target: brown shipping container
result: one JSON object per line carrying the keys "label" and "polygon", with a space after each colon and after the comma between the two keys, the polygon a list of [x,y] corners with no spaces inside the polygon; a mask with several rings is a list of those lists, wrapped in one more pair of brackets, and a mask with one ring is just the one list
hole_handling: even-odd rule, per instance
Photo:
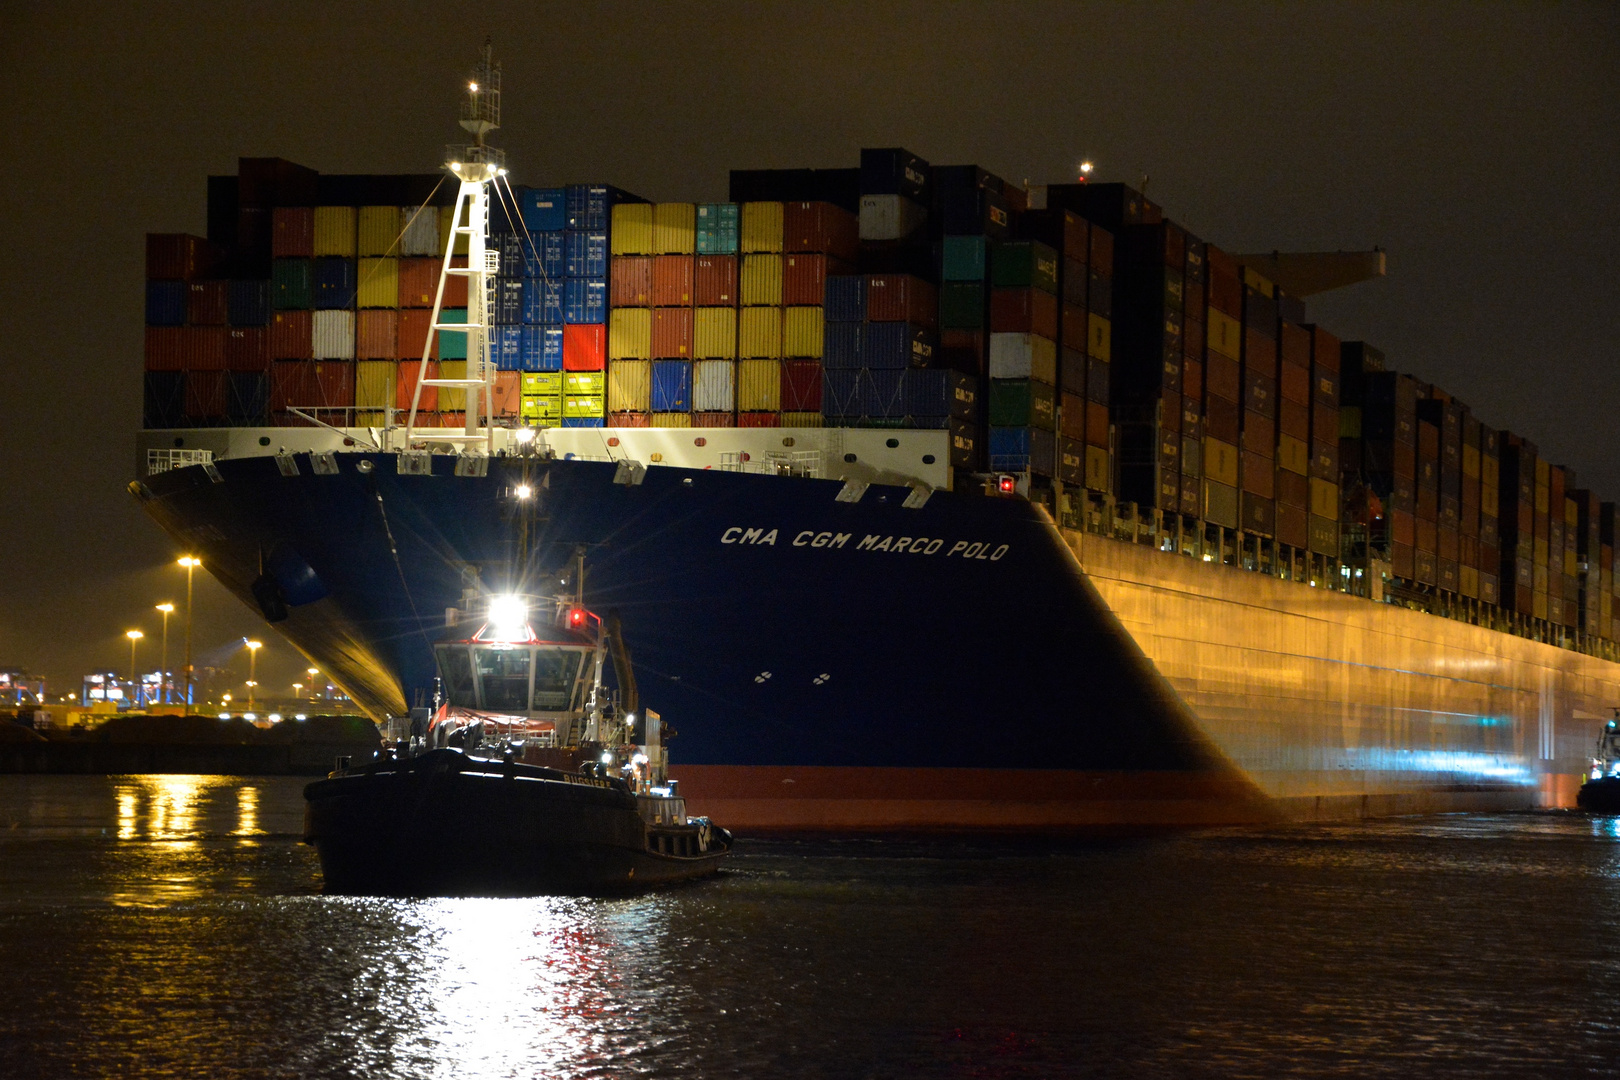
{"label": "brown shipping container", "polygon": [[272,364],[270,382],[270,408],[274,413],[294,408],[344,408],[354,404],[354,363],[347,361],[278,361]]}
{"label": "brown shipping container", "polygon": [[1211,351],[1206,357],[1204,371],[1206,396],[1214,396],[1233,403],[1238,402],[1242,394],[1241,369],[1238,361]]}
{"label": "brown shipping container", "polygon": [[[1109,441],[1109,425],[1108,406],[1088,400],[1086,404],[1086,442],[1091,446],[1106,449]],[[1099,230],[1093,230],[1094,235]]]}
{"label": "brown shipping container", "polygon": [[1303,406],[1309,406],[1311,399],[1312,381],[1308,365],[1300,365],[1288,362],[1285,358],[1279,370],[1279,394],[1283,399],[1295,402]]}
{"label": "brown shipping container", "polygon": [[1060,433],[1069,438],[1083,442],[1085,437],[1086,419],[1087,412],[1085,399],[1078,395],[1064,392],[1061,397]]}
{"label": "brown shipping container", "polygon": [[651,358],[656,359],[691,359],[693,350],[693,310],[687,307],[660,307],[653,310]]}
{"label": "brown shipping container", "polygon": [[278,258],[286,257],[311,258],[314,253],[314,212],[312,207],[276,207],[272,212],[271,255]]}
{"label": "brown shipping container", "polygon": [[[1061,345],[1083,351],[1087,349],[1089,333],[1089,313],[1083,308],[1063,303],[1060,308],[1058,338]],[[994,311],[992,311],[992,330],[994,330]]]}
{"label": "brown shipping container", "polygon": [[[402,360],[421,360],[424,348],[429,344],[431,325],[431,311],[427,309],[400,310],[397,325],[397,357]],[[434,337],[429,359],[437,359],[437,339]]]}
{"label": "brown shipping container", "polygon": [[990,318],[992,333],[1033,333],[1052,340],[1058,340],[1058,298],[1042,290],[1030,288],[994,288],[991,292]]}
{"label": "brown shipping container", "polygon": [[1307,548],[1309,541],[1309,525],[1307,509],[1286,504],[1279,501],[1275,505],[1275,536],[1279,543],[1300,549]]}
{"label": "brown shipping container", "polygon": [[1309,480],[1303,475],[1284,469],[1278,468],[1275,475],[1275,498],[1278,503],[1305,509],[1309,507]]}
{"label": "brown shipping container", "polygon": [[355,355],[357,359],[396,359],[398,352],[398,312],[393,309],[360,310],[357,314],[357,331]]}
{"label": "brown shipping container", "polygon": [[273,313],[269,327],[268,343],[269,359],[274,360],[310,359],[313,354],[313,312],[306,311],[277,311]]}
{"label": "brown shipping container", "polygon": [[1089,255],[1086,261],[1092,271],[1106,277],[1111,277],[1113,265],[1114,237],[1112,233],[1094,223],[1089,230]]}
{"label": "brown shipping container", "polygon": [[1312,360],[1315,365],[1335,374],[1339,374],[1341,353],[1339,338],[1319,326],[1310,327],[1312,334]]}
{"label": "brown shipping container", "polygon": [[[854,261],[859,249],[858,220],[855,215],[833,204],[825,202],[788,202],[783,205],[784,251],[788,253],[818,253],[830,255],[842,260]],[[819,298],[802,303],[819,304],[823,301]]]}
{"label": "brown shipping container", "polygon": [[145,369],[151,371],[225,370],[225,329],[210,327],[148,327],[145,331]]}
{"label": "brown shipping container", "polygon": [[732,255],[701,255],[695,258],[694,271],[694,307],[735,307],[738,300],[738,258]]}
{"label": "brown shipping container", "polygon": [[850,272],[847,265],[826,255],[797,253],[785,256],[783,272],[783,300],[785,306],[822,306],[825,298],[825,279],[830,274],[844,274]]}
{"label": "brown shipping container", "polygon": [[1251,328],[1245,328],[1243,336],[1244,342],[1243,362],[1246,375],[1260,374],[1276,380],[1278,361],[1276,343],[1272,338]]}
{"label": "brown shipping container", "polygon": [[401,258],[399,262],[399,305],[404,308],[420,308],[432,306],[442,263],[438,258]]}
{"label": "brown shipping container", "polygon": [[642,255],[620,255],[612,257],[610,265],[610,304],[615,307],[651,307],[653,288],[653,257]]}
{"label": "brown shipping container", "polygon": [[1277,420],[1279,433],[1284,434],[1307,443],[1310,436],[1310,414],[1307,406],[1288,400],[1284,400],[1279,403]]}
{"label": "brown shipping container", "polygon": [[783,412],[819,412],[822,406],[823,369],[819,360],[784,360],[781,365],[780,384],[780,402]]}
{"label": "brown shipping container", "polygon": [[868,320],[873,321],[888,321],[907,322],[933,329],[937,323],[937,291],[934,286],[919,278],[903,274],[877,274],[868,276],[867,283]]}
{"label": "brown shipping container", "polygon": [[733,427],[737,426],[737,419],[731,412],[709,411],[696,411],[691,414],[691,422],[690,426],[698,428]]}
{"label": "brown shipping container", "polygon": [[226,333],[224,352],[224,362],[227,370],[242,372],[263,372],[269,369],[268,329],[261,327],[230,328]]}
{"label": "brown shipping container", "polygon": [[516,417],[520,414],[521,400],[521,371],[498,371],[495,376],[493,400],[493,410],[496,416],[505,417]]}
{"label": "brown shipping container", "polygon": [[224,281],[195,281],[188,286],[186,301],[186,319],[190,326],[225,326],[228,322],[228,283]]}
{"label": "brown shipping container", "polygon": [[1241,476],[1241,490],[1269,500],[1274,497],[1275,485],[1275,467],[1272,459],[1245,450],[1240,453]]}
{"label": "brown shipping container", "polygon": [[1189,359],[1183,359],[1182,388],[1184,395],[1194,402],[1201,402],[1203,395],[1203,375],[1204,365],[1201,360]]}
{"label": "brown shipping container", "polygon": [[652,302],[655,307],[693,307],[694,281],[694,256],[681,254],[667,254],[654,257],[652,269]]}
{"label": "brown shipping container", "polygon": [[184,234],[150,234],[146,234],[146,277],[150,280],[190,280],[214,276],[223,263],[222,252],[203,238]]}
{"label": "brown shipping container", "polygon": [[1234,445],[1238,443],[1241,424],[1239,406],[1222,398],[1206,394],[1204,418],[1206,431],[1212,437]]}
{"label": "brown shipping container", "polygon": [[1283,362],[1308,369],[1311,359],[1311,335],[1309,331],[1298,325],[1284,321],[1280,323],[1279,338],[1280,354]]}

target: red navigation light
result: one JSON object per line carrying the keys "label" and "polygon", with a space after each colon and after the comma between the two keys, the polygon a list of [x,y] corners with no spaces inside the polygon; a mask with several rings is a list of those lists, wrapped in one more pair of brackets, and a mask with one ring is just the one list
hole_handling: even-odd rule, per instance
{"label": "red navigation light", "polygon": [[568,627],[576,629],[583,627],[586,619],[586,613],[585,609],[576,607],[569,610],[567,615]]}
{"label": "red navigation light", "polygon": [[1011,475],[1000,475],[997,480],[997,488],[1000,493],[1005,494],[1016,494],[1017,481],[1016,477]]}

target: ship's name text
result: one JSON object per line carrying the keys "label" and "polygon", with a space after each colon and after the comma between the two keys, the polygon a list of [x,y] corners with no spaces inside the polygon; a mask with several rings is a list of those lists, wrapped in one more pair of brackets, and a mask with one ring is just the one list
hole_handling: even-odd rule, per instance
{"label": "ship's name text", "polygon": [[852,533],[805,530],[793,534],[791,540],[785,540],[785,534],[775,528],[733,526],[723,531],[719,540],[724,544],[759,545],[776,546],[780,537],[795,547],[827,548],[920,555],[954,557],[999,562],[1008,552],[1011,546],[992,542],[959,540],[951,542],[938,538],[867,534],[857,541]]}

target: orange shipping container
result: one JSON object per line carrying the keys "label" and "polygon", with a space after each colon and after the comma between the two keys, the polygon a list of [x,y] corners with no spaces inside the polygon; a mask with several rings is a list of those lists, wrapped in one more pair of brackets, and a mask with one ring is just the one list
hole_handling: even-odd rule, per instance
{"label": "orange shipping container", "polygon": [[612,257],[610,268],[610,304],[614,307],[648,307],[652,301],[653,257],[640,255],[620,255]]}
{"label": "orange shipping container", "polygon": [[313,351],[312,312],[306,311],[278,311],[274,313],[269,327],[268,344],[269,359],[275,360],[312,359]]}
{"label": "orange shipping container", "polygon": [[690,359],[693,354],[693,310],[688,307],[660,307],[654,309],[653,314],[651,358],[656,359]]}
{"label": "orange shipping container", "polygon": [[[437,288],[443,259],[433,258],[399,259],[399,306],[407,308],[431,308]],[[467,279],[465,275],[450,275],[445,284],[445,294],[442,306],[446,308],[467,307]],[[452,258],[452,266],[467,267],[467,260],[465,255]]]}
{"label": "orange shipping container", "polygon": [[395,360],[398,350],[398,312],[386,309],[361,310],[357,314],[357,329],[356,358],[364,360],[382,359]]}
{"label": "orange shipping container", "polygon": [[[400,362],[396,385],[396,409],[410,410],[423,365],[420,360]],[[421,390],[421,396],[417,404],[419,410],[438,410],[438,386],[424,386]],[[427,379],[439,378],[437,361],[429,361]]]}
{"label": "orange shipping container", "polygon": [[[420,360],[430,337],[431,321],[431,309],[416,309],[399,310],[397,322],[397,357],[402,360]],[[434,338],[429,358],[437,359],[437,338]]]}
{"label": "orange shipping container", "polygon": [[694,266],[694,306],[705,307],[719,307],[736,306],[738,291],[738,259],[733,255],[705,255],[696,258]]}
{"label": "orange shipping container", "polygon": [[672,254],[656,256],[653,261],[652,282],[652,302],[655,307],[690,307],[693,303],[694,271],[694,259],[692,255]]}

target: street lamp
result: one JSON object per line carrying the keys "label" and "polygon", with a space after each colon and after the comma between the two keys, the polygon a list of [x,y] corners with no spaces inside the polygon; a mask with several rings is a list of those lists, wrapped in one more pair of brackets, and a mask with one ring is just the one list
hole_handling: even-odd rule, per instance
{"label": "street lamp", "polygon": [[243,642],[250,652],[250,675],[247,684],[249,691],[248,710],[254,710],[254,689],[256,685],[256,656],[258,649],[262,647],[262,642],[255,640],[247,640]]}
{"label": "street lamp", "polygon": [[169,673],[167,666],[167,623],[169,615],[175,610],[174,604],[166,602],[156,605],[156,609],[162,613],[162,637],[160,669],[160,686],[164,703],[168,703],[171,699]]}
{"label": "street lamp", "polygon": [[140,690],[140,684],[137,677],[136,650],[138,641],[145,636],[143,632],[137,629],[127,630],[125,636],[129,639],[131,650],[130,680],[135,694],[134,704],[139,706]]}
{"label": "street lamp", "polygon": [[310,687],[312,695],[312,700],[317,700],[319,695],[318,688],[314,677],[319,674],[319,669],[315,667],[310,667],[306,670],[310,678]]}
{"label": "street lamp", "polygon": [[179,558],[178,564],[187,569],[186,620],[186,646],[185,650],[186,690],[184,702],[184,711],[187,716],[191,708],[193,689],[192,637],[192,625],[193,571],[202,564],[199,558],[190,555]]}
{"label": "street lamp", "polygon": [[295,691],[295,698],[300,697],[303,684],[295,682],[292,686]]}

